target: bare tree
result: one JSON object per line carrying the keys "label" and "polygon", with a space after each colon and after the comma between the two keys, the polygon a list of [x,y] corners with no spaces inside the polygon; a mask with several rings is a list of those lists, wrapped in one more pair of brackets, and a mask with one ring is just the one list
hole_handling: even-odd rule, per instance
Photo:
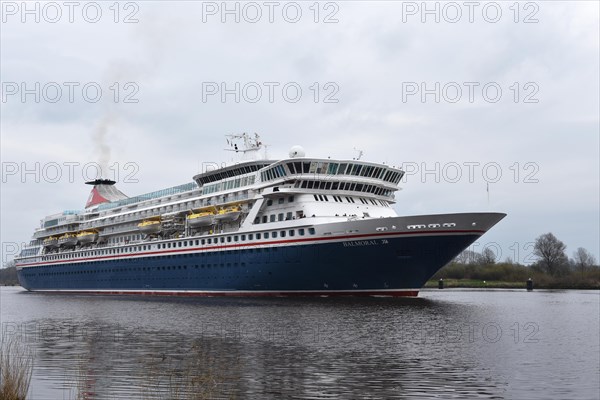
{"label": "bare tree", "polygon": [[547,233],[540,236],[536,239],[534,247],[534,253],[539,259],[538,264],[539,262],[541,268],[550,275],[558,275],[563,272],[568,264],[568,258],[565,253],[566,245],[551,233]]}
{"label": "bare tree", "polygon": [[575,263],[575,267],[579,269],[583,274],[583,272],[596,264],[596,260],[594,256],[588,251],[584,248],[580,247],[573,253],[573,258]]}
{"label": "bare tree", "polygon": [[481,256],[477,253],[473,251],[469,250],[465,250],[459,254],[454,260],[455,263],[462,264],[475,264],[480,262],[480,260]]}
{"label": "bare tree", "polygon": [[494,252],[494,251],[489,248],[485,248],[482,252],[480,258],[480,262],[485,265],[494,264],[496,260],[496,256]]}

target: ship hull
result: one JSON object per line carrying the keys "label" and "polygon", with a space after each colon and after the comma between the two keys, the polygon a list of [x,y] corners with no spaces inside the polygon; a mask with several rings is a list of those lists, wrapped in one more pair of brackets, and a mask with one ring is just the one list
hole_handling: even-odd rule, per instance
{"label": "ship hull", "polygon": [[203,252],[196,254],[164,255],[86,263],[67,263],[19,270],[21,285],[29,290],[40,291],[59,290],[89,292],[206,295],[204,296],[233,295],[358,295],[416,296],[418,291],[431,276],[480,236],[476,233],[426,236],[398,237],[387,236],[307,245],[292,245],[230,251]]}

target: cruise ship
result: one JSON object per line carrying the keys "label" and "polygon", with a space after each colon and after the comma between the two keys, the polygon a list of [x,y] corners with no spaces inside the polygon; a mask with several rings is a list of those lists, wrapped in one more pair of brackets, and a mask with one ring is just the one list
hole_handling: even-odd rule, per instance
{"label": "cruise ship", "polygon": [[240,155],[240,161],[229,166],[200,173],[191,182],[130,198],[120,191],[112,180],[100,179],[87,183],[93,186],[84,210],[63,212],[45,217],[35,231],[32,240],[15,259],[19,279],[22,286],[29,291],[110,294],[216,296],[328,296],[333,295],[376,296],[415,296],[429,278],[504,217],[504,213],[457,213],[430,215],[398,216],[393,207],[404,171],[389,165],[362,161],[360,156],[350,161],[307,157],[300,146],[294,146],[285,160],[267,160],[259,135],[243,134],[227,135],[228,149]]}

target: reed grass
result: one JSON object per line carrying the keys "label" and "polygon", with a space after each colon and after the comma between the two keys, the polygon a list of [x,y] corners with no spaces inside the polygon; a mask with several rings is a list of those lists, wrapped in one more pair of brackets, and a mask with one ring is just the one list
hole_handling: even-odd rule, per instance
{"label": "reed grass", "polygon": [[30,384],[32,375],[34,357],[29,348],[24,345],[15,336],[1,341],[0,346],[0,399],[5,400],[22,400],[26,399]]}

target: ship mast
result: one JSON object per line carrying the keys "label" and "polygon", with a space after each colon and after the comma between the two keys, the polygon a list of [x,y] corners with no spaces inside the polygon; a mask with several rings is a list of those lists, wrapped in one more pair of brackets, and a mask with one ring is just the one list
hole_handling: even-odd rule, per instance
{"label": "ship mast", "polygon": [[241,153],[241,159],[242,161],[266,159],[266,154],[261,154],[260,150],[267,147],[262,142],[259,135],[256,133],[252,136],[245,132],[241,134],[235,134],[225,135],[228,145],[231,147],[224,150],[228,151],[232,151],[237,153]]}

